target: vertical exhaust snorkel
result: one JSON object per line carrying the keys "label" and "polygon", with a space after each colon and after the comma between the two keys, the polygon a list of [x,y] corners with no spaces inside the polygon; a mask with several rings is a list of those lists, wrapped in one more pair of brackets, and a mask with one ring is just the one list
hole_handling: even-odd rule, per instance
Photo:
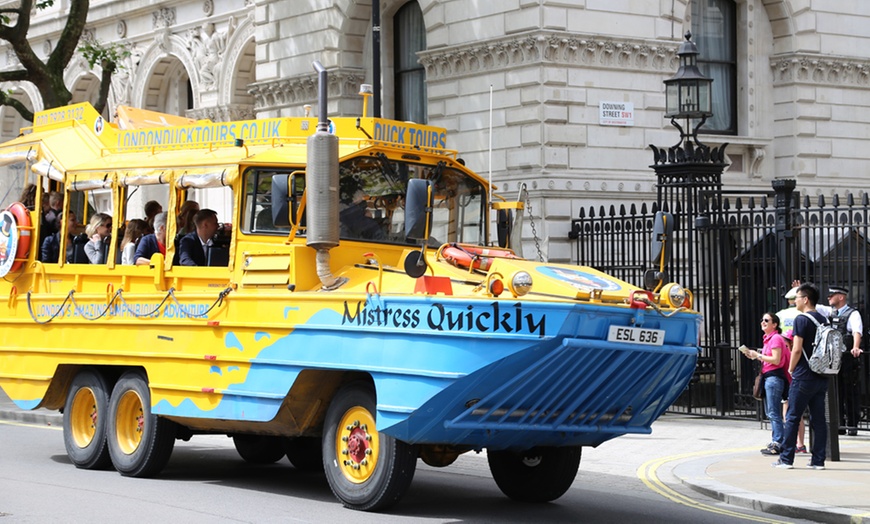
{"label": "vertical exhaust snorkel", "polygon": [[331,272],[329,250],[339,245],[340,232],[338,219],[339,213],[339,191],[338,138],[329,132],[329,122],[327,116],[327,105],[328,73],[319,61],[315,61],[313,65],[318,74],[318,101],[319,119],[315,133],[308,138],[307,145],[308,164],[306,172],[306,183],[308,195],[308,212],[307,245],[316,250],[316,271],[324,290],[334,290],[346,282],[347,278],[337,278]]}

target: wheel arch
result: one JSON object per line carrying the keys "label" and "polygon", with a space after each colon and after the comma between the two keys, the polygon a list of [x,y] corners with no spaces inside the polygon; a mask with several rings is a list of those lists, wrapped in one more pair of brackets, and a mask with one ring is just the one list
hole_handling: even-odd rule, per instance
{"label": "wheel arch", "polygon": [[301,372],[288,393],[280,412],[288,411],[297,423],[298,436],[318,436],[322,434],[324,422],[327,410],[336,393],[344,386],[351,383],[360,382],[367,383],[372,389],[376,391],[374,378],[369,373],[354,371],[306,369]]}
{"label": "wheel arch", "polygon": [[108,365],[61,364],[57,368],[50,382],[45,395],[39,407],[56,410],[63,410],[71,383],[77,374],[84,369],[91,369],[102,375],[110,390],[123,372],[134,369],[140,369],[147,374],[143,368]]}

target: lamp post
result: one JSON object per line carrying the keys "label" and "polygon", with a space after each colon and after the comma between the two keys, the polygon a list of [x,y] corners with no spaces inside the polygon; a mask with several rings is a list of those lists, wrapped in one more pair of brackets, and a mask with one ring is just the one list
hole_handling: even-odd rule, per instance
{"label": "lamp post", "polygon": [[725,161],[725,144],[713,149],[698,140],[698,131],[712,115],[712,80],[702,74],[697,65],[698,49],[687,32],[677,51],[680,66],[674,76],[664,80],[666,104],[665,116],[680,133],[680,140],[673,146],[662,148],[650,144],[654,154],[653,168],[657,178],[657,209],[673,214],[676,227],[671,239],[674,260],[670,280],[677,281],[698,293],[698,308],[705,311],[707,330],[706,342],[702,344],[705,353],[716,358],[716,403],[722,414],[732,407],[736,382],[725,371],[725,358],[731,345],[729,297],[713,293],[700,293],[701,282],[708,286],[716,282],[716,289],[728,289],[732,279],[727,269],[714,262],[716,253],[727,253],[728,236],[721,226],[722,173],[727,165]]}
{"label": "lamp post", "polygon": [[[703,75],[697,65],[698,48],[695,43],[691,41],[692,33],[688,31],[685,35],[686,41],[681,44],[677,52],[680,62],[679,69],[673,77],[664,81],[666,93],[666,108],[665,117],[671,118],[671,124],[681,132],[681,142],[690,136],[697,146],[701,144],[697,141],[697,131],[712,114],[711,87],[713,80]],[[692,119],[700,119],[692,131],[688,133]],[[685,119],[686,123],[685,131],[677,122],[678,119]]]}

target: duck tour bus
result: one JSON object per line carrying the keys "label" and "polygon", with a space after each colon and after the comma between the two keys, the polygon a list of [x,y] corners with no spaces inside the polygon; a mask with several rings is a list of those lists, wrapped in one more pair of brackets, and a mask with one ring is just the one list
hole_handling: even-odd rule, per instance
{"label": "duck tour bus", "polygon": [[[462,453],[484,451],[495,483],[509,498],[531,502],[553,501],[568,491],[578,471],[583,446],[596,446],[623,434],[650,434],[652,424],[686,388],[696,365],[700,319],[690,292],[674,282],[641,289],[590,267],[525,260],[516,249],[490,244],[490,216],[509,216],[506,237],[516,239],[521,229],[522,203],[493,197],[489,184],[448,149],[446,129],[367,116],[368,96],[364,96],[362,117],[327,119],[327,71],[317,62],[319,116],[213,123],[121,107],[115,122],[106,122],[87,102],[40,112],[19,137],[0,145],[1,164],[16,165],[36,188],[35,202],[14,202],[0,216],[0,385],[19,408],[61,410],[65,448],[71,462],[83,470],[113,468],[126,477],[157,477],[169,460],[176,440],[203,434],[228,434],[243,461],[272,464],[286,457],[299,470],[323,470],[333,494],[348,508],[377,512],[397,503],[408,490],[418,460],[435,467],[450,466]],[[149,197],[148,207],[165,210],[146,219],[141,204]],[[38,205],[50,194],[48,212]]]}

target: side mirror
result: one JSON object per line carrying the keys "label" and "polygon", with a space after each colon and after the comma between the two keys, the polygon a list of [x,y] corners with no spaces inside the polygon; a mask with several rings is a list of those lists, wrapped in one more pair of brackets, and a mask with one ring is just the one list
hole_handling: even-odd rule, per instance
{"label": "side mirror", "polygon": [[431,230],[431,203],[430,188],[432,184],[429,180],[419,179],[410,179],[408,182],[405,200],[405,237],[415,240],[421,240],[425,244]]}
{"label": "side mirror", "polygon": [[671,245],[671,239],[674,229],[674,219],[672,213],[659,211],[655,214],[653,226],[653,234],[651,242],[651,259],[653,264],[660,267],[668,263],[670,259]]}
{"label": "side mirror", "polygon": [[500,247],[504,248],[509,246],[509,240],[511,235],[512,223],[513,222],[512,211],[508,209],[497,209],[497,221],[496,226],[498,242]]}
{"label": "side mirror", "polygon": [[289,187],[289,175],[274,175],[271,179],[271,184],[272,220],[274,225],[278,227],[286,227],[290,226],[290,222]]}
{"label": "side mirror", "polygon": [[274,175],[271,180],[271,186],[272,214],[273,224],[278,227],[288,227],[292,226],[297,214],[300,201],[305,189],[305,183],[304,172],[299,171],[288,175]]}
{"label": "side mirror", "polygon": [[433,185],[432,181],[423,179],[409,179],[405,199],[405,236],[410,239],[422,241],[422,250],[409,253],[405,259],[404,268],[407,274],[413,278],[418,278],[425,274],[427,267],[425,255],[426,247],[431,229],[432,215],[431,211],[432,203],[432,191]]}

